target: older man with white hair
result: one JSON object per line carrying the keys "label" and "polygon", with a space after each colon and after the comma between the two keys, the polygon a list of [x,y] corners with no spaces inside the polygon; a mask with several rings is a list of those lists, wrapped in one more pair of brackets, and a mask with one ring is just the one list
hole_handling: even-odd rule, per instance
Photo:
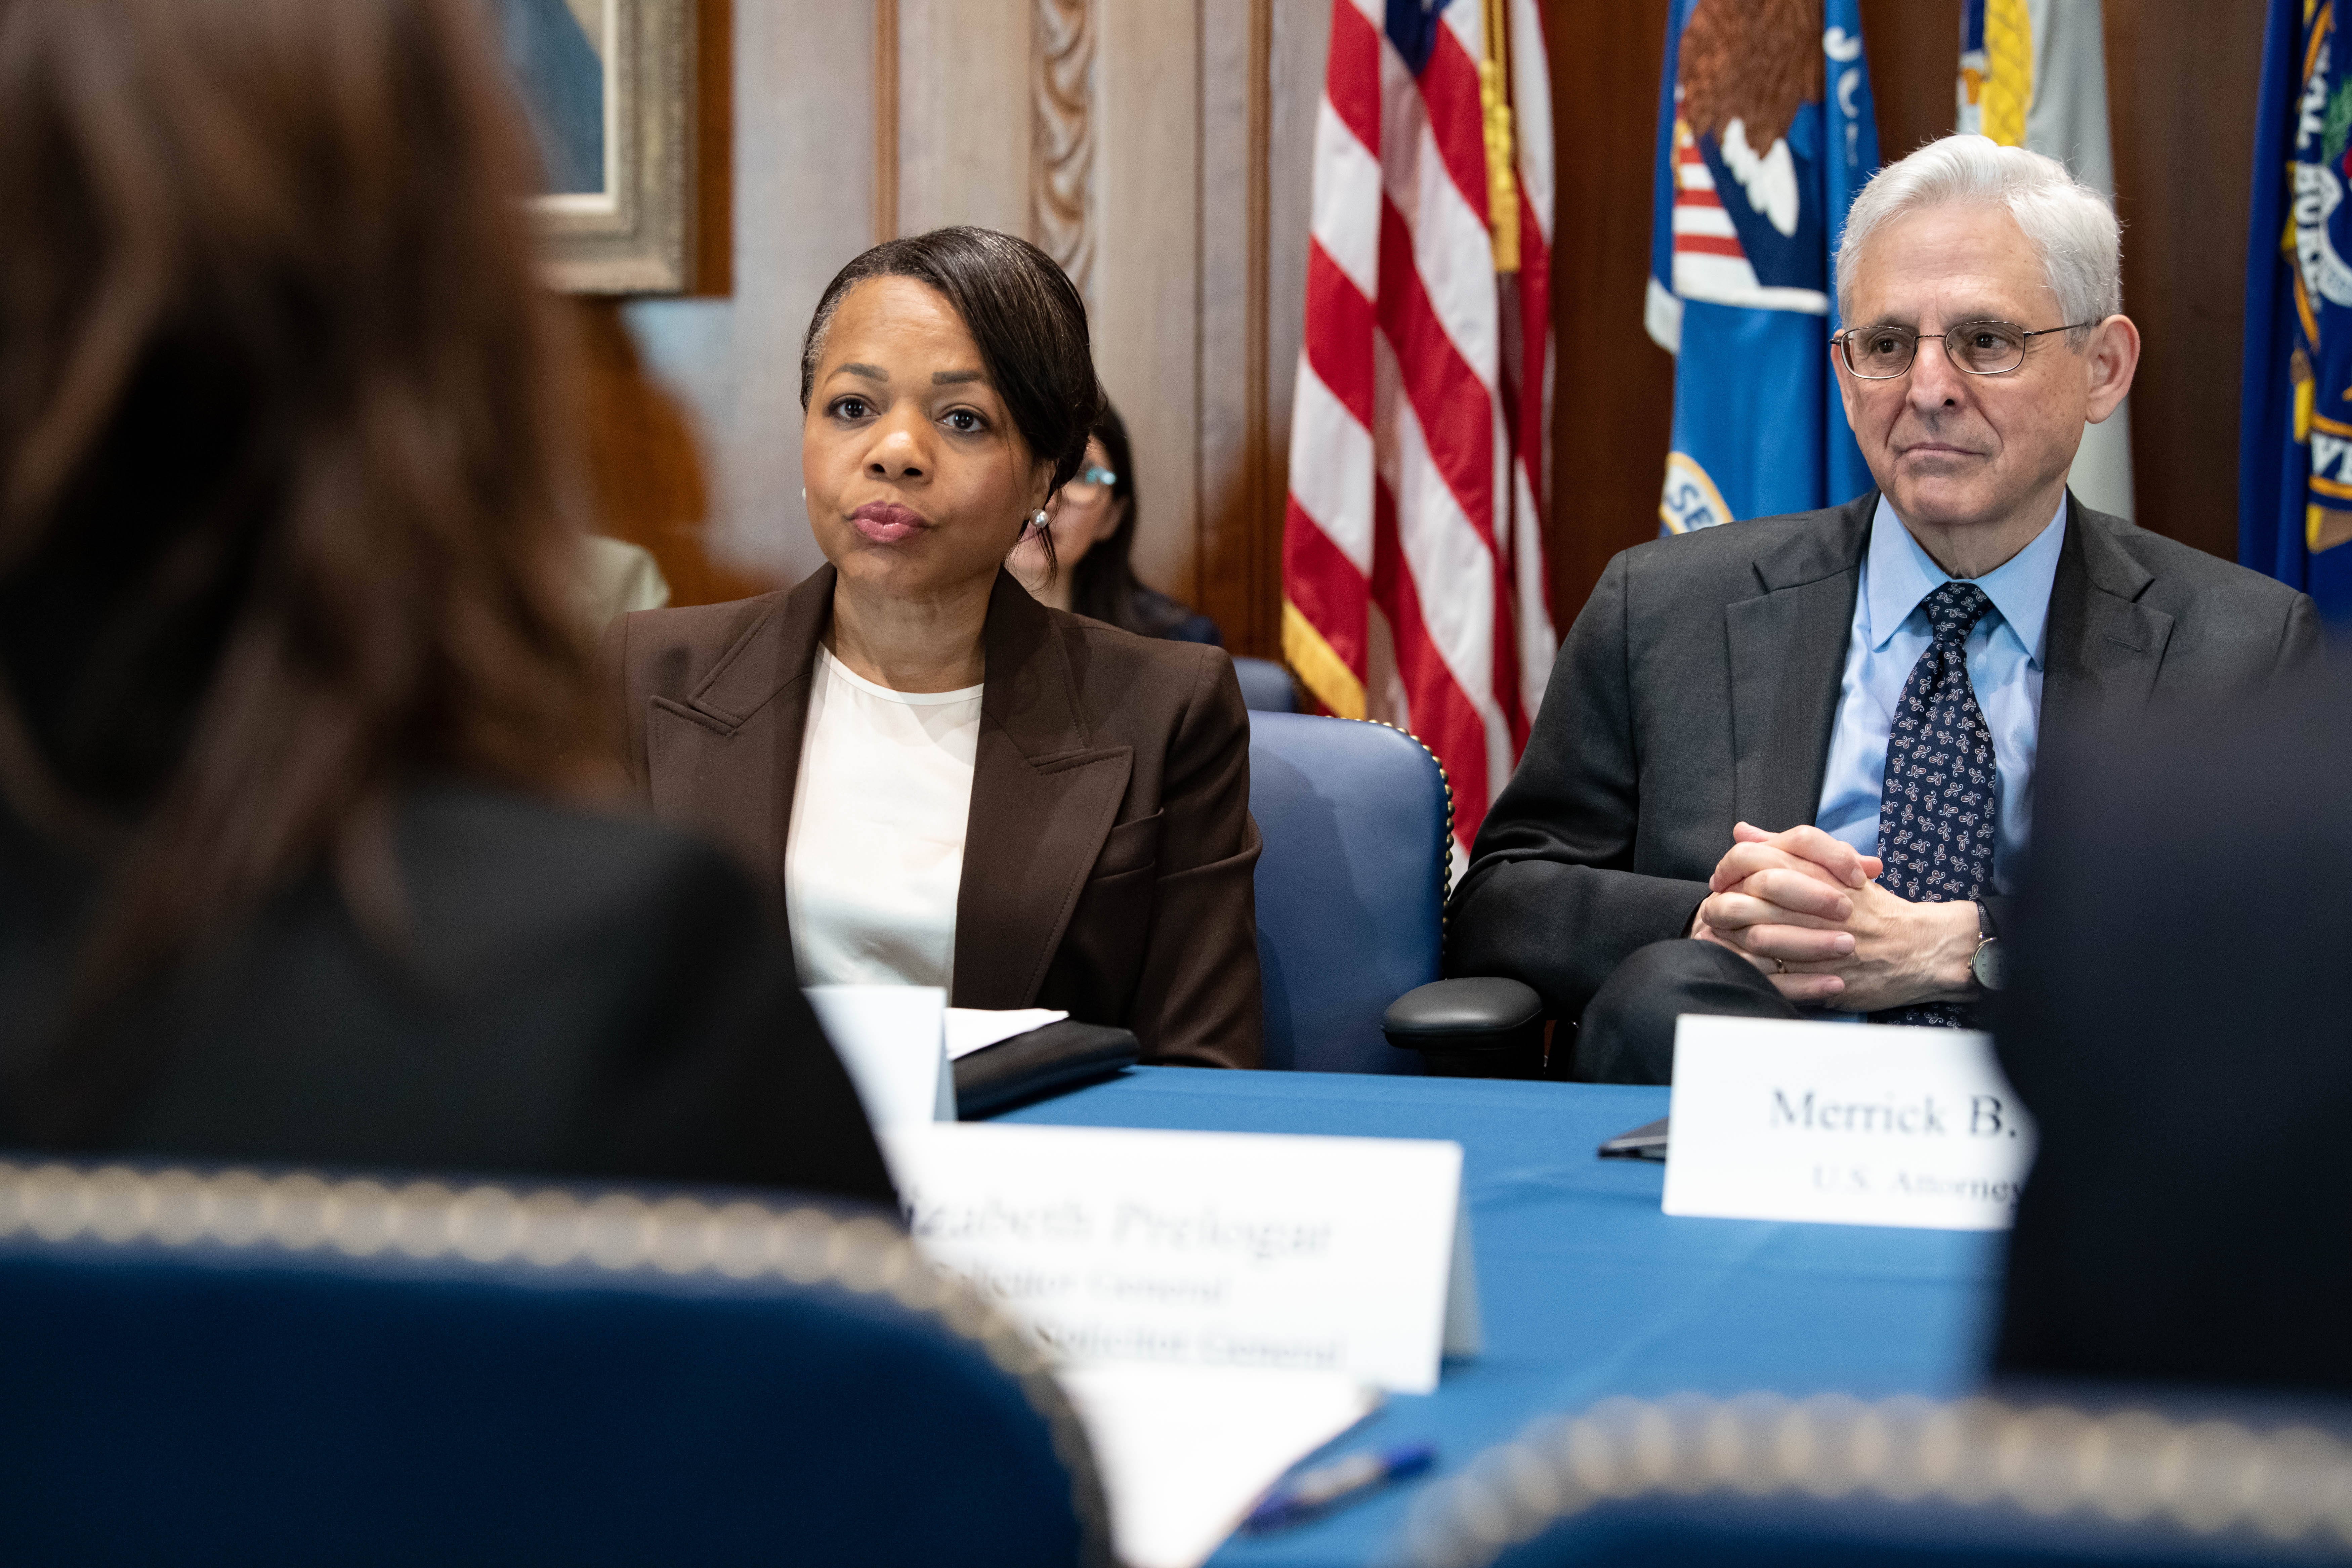
{"label": "older man with white hair", "polygon": [[1999,937],[2005,896],[2029,833],[2035,759],[2043,739],[2161,700],[2262,689],[2316,662],[2318,626],[2310,599],[2262,576],[2081,505],[2065,480],[2086,425],[2107,419],[2127,395],[2141,349],[2138,330],[2121,311],[2118,225],[2106,200],[2046,156],[1958,135],[1927,145],[1877,174],[1853,205],[1836,263],[1842,330],[1830,347],[1847,416],[1878,488],[1841,507],[1706,530],[1643,545],[1612,559],[1561,649],[1524,762],[1486,819],[1451,910],[1449,973],[1512,975],[1537,988],[1554,1019],[1581,1022],[1570,1053],[1577,1078],[1665,1082],[1677,1015],[1837,1016],[1930,1025],[1963,1025],[2000,976]]}

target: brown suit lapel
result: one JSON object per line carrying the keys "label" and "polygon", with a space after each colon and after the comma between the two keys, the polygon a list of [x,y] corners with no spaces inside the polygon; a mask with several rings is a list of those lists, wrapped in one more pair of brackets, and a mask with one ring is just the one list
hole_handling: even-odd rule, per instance
{"label": "brown suit lapel", "polygon": [[2138,602],[2155,578],[2110,537],[2111,520],[2081,505],[2069,492],[2066,531],[2053,582],[2045,634],[2044,682],[2037,743],[2045,753],[2053,737],[2063,744],[2098,715],[2135,715],[2149,700],[2173,626],[2172,616]]}
{"label": "brown suit lapel", "polygon": [[953,1004],[963,1007],[1012,1008],[1032,1004],[1127,792],[1132,761],[1131,747],[1094,747],[1079,708],[1070,648],[1049,616],[1009,574],[999,572],[984,631],[986,676],[957,916]]}
{"label": "brown suit lapel", "polygon": [[656,696],[647,721],[647,760],[656,817],[718,834],[751,867],[764,868],[764,886],[782,910],[784,852],[816,648],[831,612],[835,573],[828,564],[803,582],[743,634],[684,702]]}

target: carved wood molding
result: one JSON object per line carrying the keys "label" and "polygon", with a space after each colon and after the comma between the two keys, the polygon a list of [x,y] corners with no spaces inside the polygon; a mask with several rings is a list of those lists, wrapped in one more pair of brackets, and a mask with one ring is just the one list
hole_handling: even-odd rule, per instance
{"label": "carved wood molding", "polygon": [[1035,0],[1032,86],[1033,122],[1031,181],[1032,221],[1036,242],[1064,268],[1082,293],[1087,289],[1094,252],[1092,183],[1092,83],[1095,46],[1092,0]]}

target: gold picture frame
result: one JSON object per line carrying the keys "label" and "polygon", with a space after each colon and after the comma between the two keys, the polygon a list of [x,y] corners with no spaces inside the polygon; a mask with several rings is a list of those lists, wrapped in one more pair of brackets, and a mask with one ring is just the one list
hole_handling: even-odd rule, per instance
{"label": "gold picture frame", "polygon": [[552,288],[576,294],[677,293],[691,286],[696,196],[694,0],[488,0],[497,33],[539,139],[550,190],[530,203],[543,240],[542,272]]}

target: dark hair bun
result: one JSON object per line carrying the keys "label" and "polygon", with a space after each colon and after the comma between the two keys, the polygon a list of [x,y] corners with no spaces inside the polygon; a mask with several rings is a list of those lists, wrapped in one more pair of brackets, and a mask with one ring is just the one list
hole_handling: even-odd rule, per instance
{"label": "dark hair bun", "polygon": [[907,277],[931,286],[949,300],[971,333],[992,384],[1034,455],[1053,459],[1055,490],[1076,475],[1102,396],[1093,365],[1085,305],[1067,276],[1046,254],[1024,239],[990,229],[962,225],[882,243],[854,258],[834,278],[817,304],[804,341],[801,371],[801,404],[807,409],[826,331],[843,298],[856,283],[877,277]]}

